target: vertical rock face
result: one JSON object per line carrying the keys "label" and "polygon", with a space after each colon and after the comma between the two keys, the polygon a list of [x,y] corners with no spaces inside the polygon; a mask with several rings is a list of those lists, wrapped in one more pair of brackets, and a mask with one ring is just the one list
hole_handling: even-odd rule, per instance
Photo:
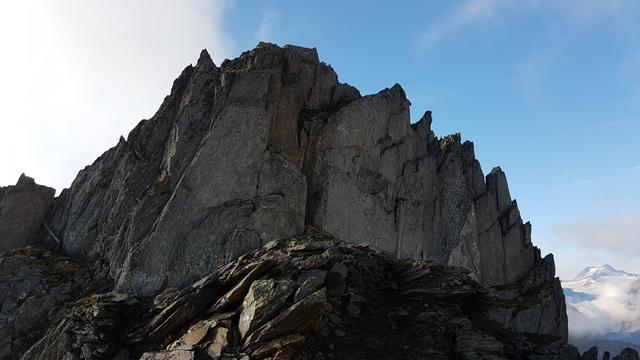
{"label": "vertical rock face", "polygon": [[298,129],[299,116],[304,112],[320,112],[359,94],[352,87],[338,84],[336,75],[329,66],[320,63],[315,50],[288,46],[283,48],[264,44],[232,61],[226,61],[221,68],[215,66],[204,51],[195,67],[188,66],[175,82],[171,92],[153,118],[142,122],[124,139],[104,154],[92,165],[82,170],[70,188],[62,192],[50,219],[54,232],[62,240],[65,253],[97,260],[121,290],[149,294],[165,286],[183,285],[269,240],[299,233],[304,229],[307,182],[301,170],[304,148]]}
{"label": "vertical rock face", "polygon": [[10,248],[27,245],[34,241],[34,238],[45,217],[47,211],[53,202],[55,193],[54,189],[36,184],[33,178],[28,177],[22,174],[15,186],[0,187],[0,230],[0,252]]}
{"label": "vertical rock face", "polygon": [[495,287],[501,306],[498,317],[502,317],[502,322],[510,328],[527,333],[553,334],[567,339],[568,327],[565,299],[562,291],[558,291],[561,287],[559,279],[555,278],[555,266],[552,254],[538,262],[534,268],[525,276],[515,283]]}
{"label": "vertical rock face", "polygon": [[[319,61],[316,50],[290,46],[263,45],[217,67],[204,50],[196,65],[185,68],[153,119],[142,121],[128,136],[79,173],[71,187],[62,192],[47,220],[65,253],[97,262],[100,274],[114,280],[118,290],[147,296],[167,287],[182,286],[271,240],[297,234],[309,225],[349,242],[367,242],[374,249],[389,252],[400,258],[424,259],[466,268],[481,284],[489,287],[517,283],[535,275],[534,270],[541,264],[540,251],[531,244],[531,225],[522,221],[516,202],[511,198],[504,173],[498,167],[485,177],[474,155],[473,143],[461,141],[459,134],[438,139],[431,130],[431,112],[412,125],[409,116],[409,102],[399,84],[363,98],[353,86],[339,83],[331,67]],[[52,241],[53,234],[41,233],[43,241]],[[566,330],[556,328],[557,335],[566,336]],[[543,281],[555,278],[552,269]],[[516,329],[525,326],[509,320]]]}
{"label": "vertical rock face", "polygon": [[309,182],[307,213],[308,222],[345,240],[365,239],[375,248],[394,253],[399,257],[428,259],[468,268],[483,284],[491,286],[515,281],[527,273],[540,258],[538,250],[531,245],[529,224],[523,224],[515,201],[511,200],[504,173],[497,167],[484,179],[471,142],[461,143],[459,134],[438,140],[430,130],[431,114],[427,113],[418,123],[411,125],[409,118],[409,102],[398,84],[377,94],[354,100],[326,118],[312,121],[305,173]]}

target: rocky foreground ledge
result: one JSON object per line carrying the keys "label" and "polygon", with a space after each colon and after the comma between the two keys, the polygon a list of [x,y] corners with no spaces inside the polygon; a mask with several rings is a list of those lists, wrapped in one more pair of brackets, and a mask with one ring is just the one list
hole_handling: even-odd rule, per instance
{"label": "rocky foreground ledge", "polygon": [[[17,358],[20,348],[26,350],[22,359],[314,359],[580,359],[576,349],[563,343],[562,337],[514,332],[504,325],[501,314],[523,298],[506,301],[496,289],[482,287],[462,268],[439,265],[432,262],[402,260],[370,250],[368,246],[345,244],[328,235],[312,232],[305,235],[272,242],[222,267],[189,286],[181,289],[167,289],[153,298],[142,298],[115,292],[90,294],[101,287],[83,276],[82,266],[43,249],[28,247],[4,253],[0,258],[3,274],[13,274],[12,278],[3,277],[0,282],[4,304],[11,298],[16,302],[15,319],[9,319],[3,308],[3,329],[14,328],[13,338],[5,332],[4,358]],[[30,272],[16,275],[16,267]],[[7,352],[8,347],[13,347],[14,353]]]}

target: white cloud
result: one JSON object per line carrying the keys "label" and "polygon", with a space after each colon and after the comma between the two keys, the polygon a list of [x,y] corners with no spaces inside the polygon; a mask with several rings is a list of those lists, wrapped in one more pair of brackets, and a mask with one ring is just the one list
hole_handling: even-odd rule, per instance
{"label": "white cloud", "polygon": [[[421,36],[421,45],[425,48],[429,48],[447,37],[452,35],[466,27],[500,20],[511,14],[521,11],[533,12],[540,11],[548,18],[556,18],[563,22],[569,21],[573,26],[589,26],[600,21],[609,21],[611,17],[628,13],[635,5],[632,0],[570,0],[548,1],[538,0],[461,0],[452,9],[439,20],[429,26]],[[543,31],[546,24],[541,24]]]}
{"label": "white cloud", "polygon": [[575,243],[579,246],[590,249],[605,249],[609,251],[617,253],[625,257],[635,257],[640,256],[640,212],[630,212],[616,216],[588,219],[583,219],[557,224],[554,227],[554,232],[564,241],[569,241]]}
{"label": "white cloud", "polygon": [[176,2],[170,0],[112,1],[90,0],[29,0],[1,2],[0,7],[0,41],[3,45],[3,54],[0,58],[0,121],[2,128],[0,143],[0,185],[15,183],[20,173],[25,172],[41,183],[60,188],[68,186],[79,170],[116,143],[120,135],[126,135],[138,121],[152,115],[170,89],[172,81],[186,65],[195,61],[201,48],[208,48],[217,64],[232,53],[232,43],[223,30],[224,0],[192,0]]}
{"label": "white cloud", "polygon": [[265,12],[262,16],[260,23],[256,32],[256,36],[258,39],[258,41],[273,41],[273,37],[275,36],[278,31],[279,25],[281,22],[281,15],[278,11],[270,10]]}
{"label": "white cloud", "polygon": [[594,282],[588,282],[573,281],[563,282],[563,287],[571,289],[575,291],[592,295],[594,299],[579,299],[571,296],[567,297],[568,304],[569,332],[571,337],[589,337],[610,332],[616,332],[621,330],[634,331],[640,329],[640,300],[637,291],[632,291],[633,283],[639,278],[636,276],[612,276],[599,278]]}
{"label": "white cloud", "polygon": [[495,20],[499,12],[512,4],[512,0],[466,0],[460,3],[441,19],[430,26],[422,36],[422,41],[421,45],[425,48],[429,48],[448,36],[458,31],[467,26],[483,22]]}
{"label": "white cloud", "polygon": [[[530,100],[536,100],[544,94],[544,85],[556,65],[562,58],[566,49],[571,43],[577,33],[604,23],[610,23],[612,19],[616,18],[616,26],[635,29],[636,19],[628,15],[637,13],[638,3],[631,0],[562,0],[554,1],[532,0],[462,0],[453,5],[448,13],[427,27],[425,31],[419,35],[419,46],[423,49],[429,49],[444,40],[473,27],[503,22],[519,15],[536,15],[540,17],[536,27],[527,35],[523,54],[514,67],[514,81]],[[621,71],[628,73],[637,68],[637,59],[633,58],[621,65]],[[629,31],[622,31],[628,36]]]}

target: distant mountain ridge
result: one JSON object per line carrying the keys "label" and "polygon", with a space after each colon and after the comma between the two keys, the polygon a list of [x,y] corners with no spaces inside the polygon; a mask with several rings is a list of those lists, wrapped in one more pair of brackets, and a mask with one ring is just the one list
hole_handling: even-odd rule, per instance
{"label": "distant mountain ridge", "polygon": [[611,354],[618,354],[626,348],[631,348],[637,351],[640,350],[640,346],[635,344],[622,341],[611,340],[595,339],[584,338],[580,339],[577,339],[571,343],[576,346],[581,353],[586,351],[594,346],[598,347],[599,352],[604,353],[605,351]]}
{"label": "distant mountain ridge", "polygon": [[568,288],[580,292],[587,290],[596,286],[604,280],[612,278],[631,280],[640,280],[640,275],[617,269],[607,264],[600,266],[594,266],[588,267],[579,272],[575,278],[571,280],[562,280],[563,288]]}
{"label": "distant mountain ridge", "polygon": [[588,267],[584,269],[578,274],[574,280],[582,280],[587,278],[596,279],[607,276],[622,276],[637,277],[639,274],[634,274],[624,271],[616,269],[608,264],[603,264],[605,265],[594,267]]}
{"label": "distant mountain ridge", "polygon": [[598,346],[601,351],[608,351],[612,353],[619,353],[623,348],[631,347],[636,349],[640,347],[640,317],[637,310],[640,306],[640,298],[638,292],[640,288],[640,275],[615,268],[610,265],[606,264],[601,266],[592,266],[580,271],[574,279],[562,281],[563,290],[567,304],[567,313],[569,320],[569,327],[570,343],[578,347],[581,351],[585,351],[593,346]]}
{"label": "distant mountain ridge", "polygon": [[567,302],[579,302],[595,300],[596,296],[595,295],[583,292],[575,291],[569,288],[564,288],[563,291],[565,298]]}

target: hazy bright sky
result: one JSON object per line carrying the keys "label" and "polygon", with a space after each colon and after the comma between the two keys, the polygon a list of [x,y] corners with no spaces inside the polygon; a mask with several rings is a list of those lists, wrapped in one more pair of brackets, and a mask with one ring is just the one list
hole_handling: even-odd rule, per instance
{"label": "hazy bright sky", "polygon": [[545,252],[554,252],[560,277],[569,279],[585,266],[607,263],[631,272],[640,272],[640,2],[634,0],[546,0],[379,1],[375,2],[336,1],[112,0],[25,0],[0,2],[0,186],[15,183],[21,171],[58,190],[69,185],[77,172],[124,136],[140,119],[152,116],[183,67],[195,61],[200,49],[208,48],[217,64],[255,46],[259,40],[318,48],[321,59],[334,67],[342,80],[369,94],[399,82],[407,92],[415,120],[427,109],[434,111],[434,131],[439,135],[455,132],[476,143],[476,152],[486,173],[499,164],[508,175],[512,195],[518,200],[523,216],[534,224],[534,242]]}

